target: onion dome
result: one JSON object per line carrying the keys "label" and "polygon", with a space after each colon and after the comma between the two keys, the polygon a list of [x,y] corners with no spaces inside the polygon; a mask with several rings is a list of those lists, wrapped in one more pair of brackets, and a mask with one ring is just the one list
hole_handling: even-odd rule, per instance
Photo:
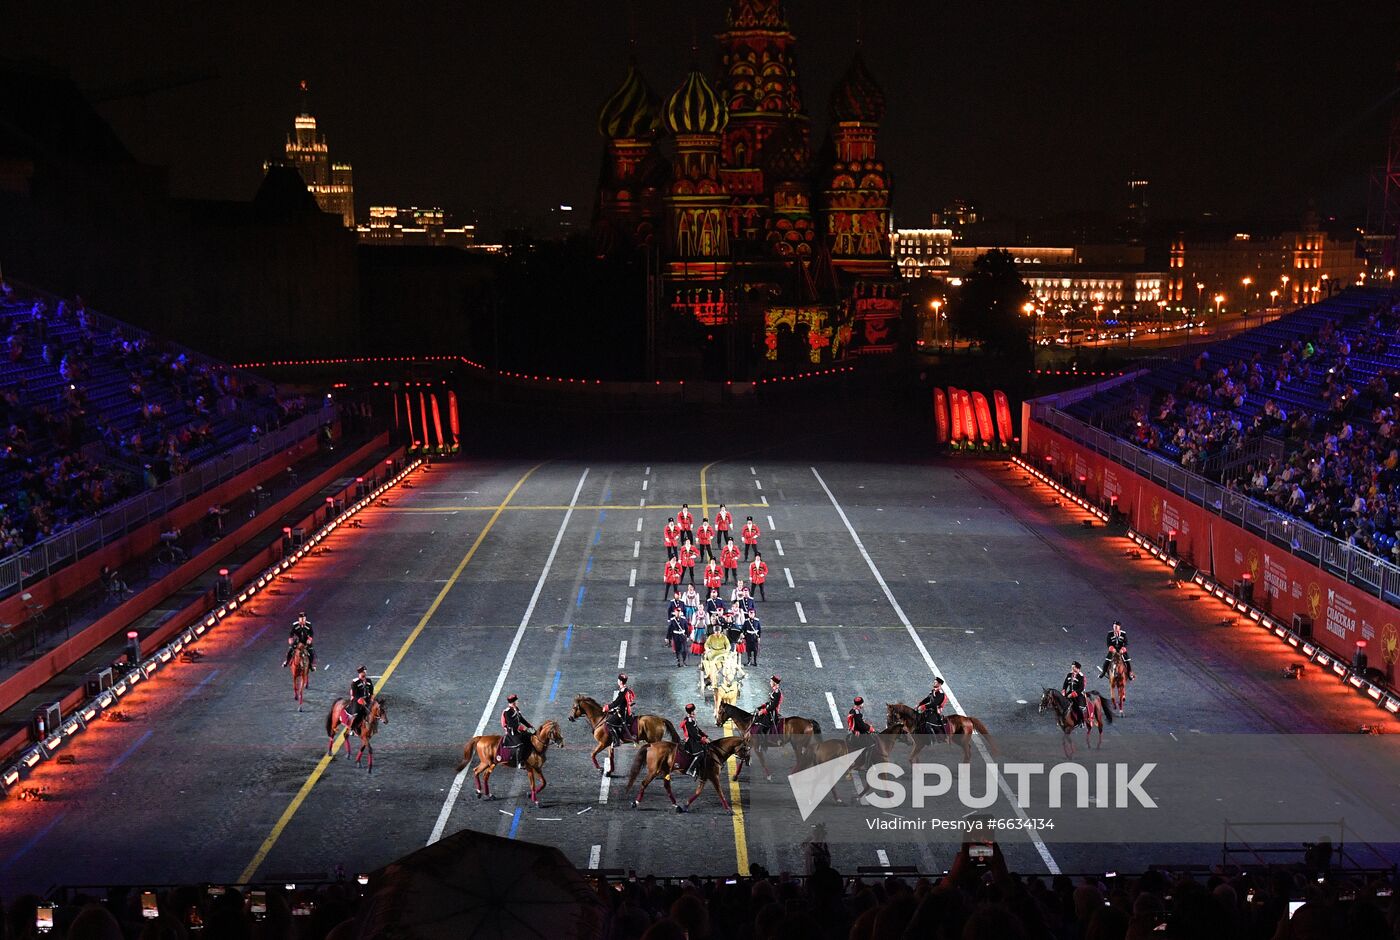
{"label": "onion dome", "polygon": [[805,179],[811,172],[811,156],[800,126],[794,120],[784,123],[764,144],[764,168],[765,178],[777,182],[787,182]]}
{"label": "onion dome", "polygon": [[834,121],[878,124],[884,115],[885,95],[866,67],[861,54],[857,52],[846,72],[834,91],[831,100],[831,115]]}
{"label": "onion dome", "polygon": [[726,25],[731,29],[779,29],[786,30],[788,27],[781,0],[733,0],[726,11]]}
{"label": "onion dome", "polygon": [[609,140],[645,138],[652,136],[659,128],[657,109],[657,99],[634,64],[629,65],[624,81],[601,108],[598,118],[598,128],[601,135]]}
{"label": "onion dome", "polygon": [[728,111],[725,104],[698,70],[692,69],[682,83],[665,103],[663,115],[667,127],[674,134],[720,134],[728,124]]}

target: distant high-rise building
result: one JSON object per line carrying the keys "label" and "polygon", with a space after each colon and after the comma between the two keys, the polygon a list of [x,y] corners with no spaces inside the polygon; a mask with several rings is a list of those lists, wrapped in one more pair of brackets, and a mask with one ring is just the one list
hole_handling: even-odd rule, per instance
{"label": "distant high-rise building", "polygon": [[448,226],[446,213],[439,207],[421,208],[417,207],[371,206],[369,225],[361,224],[356,229],[360,242],[368,244],[379,244],[468,248],[475,245],[475,225]]}
{"label": "distant high-rise building", "polygon": [[[304,80],[300,83],[301,105],[295,120],[293,134],[287,137],[285,145],[286,163],[297,169],[323,212],[340,215],[346,228],[355,228],[352,164],[331,160],[325,138],[319,133],[316,118],[308,113],[307,84]],[[265,174],[271,164],[264,163]]]}
{"label": "distant high-rise building", "polygon": [[931,227],[935,229],[945,228],[951,231],[953,242],[962,242],[966,237],[968,228],[977,224],[979,220],[977,207],[967,199],[953,199],[942,210],[931,213]]}
{"label": "distant high-rise building", "polygon": [[1130,244],[1142,244],[1145,238],[1148,220],[1148,204],[1149,181],[1145,179],[1132,179],[1128,184],[1129,190],[1125,222],[1125,240]]}

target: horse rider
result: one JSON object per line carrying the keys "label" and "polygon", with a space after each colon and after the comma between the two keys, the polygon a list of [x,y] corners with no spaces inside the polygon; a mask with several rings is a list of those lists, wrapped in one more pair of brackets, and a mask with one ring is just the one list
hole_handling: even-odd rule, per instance
{"label": "horse rider", "polygon": [[1073,661],[1062,685],[1062,691],[1069,700],[1074,717],[1079,724],[1083,724],[1085,720],[1085,690],[1086,678],[1081,670],[1081,664],[1077,661]]}
{"label": "horse rider", "polygon": [[350,730],[353,734],[358,732],[364,718],[369,712],[370,707],[374,699],[374,689],[372,680],[367,676],[366,667],[362,665],[358,667],[356,676],[352,681],[350,689],[350,697],[354,711]]}
{"label": "horse rider", "polygon": [[674,517],[669,517],[663,531],[663,539],[668,559],[678,558],[678,552],[681,530]]}
{"label": "horse rider", "polygon": [[751,730],[763,733],[768,733],[780,727],[781,719],[780,711],[782,702],[781,677],[775,674],[770,677],[770,693],[768,699],[759,706],[751,725]]}
{"label": "horse rider", "polygon": [[507,696],[507,706],[501,714],[500,719],[503,735],[502,747],[510,751],[510,761],[518,760],[519,748],[528,745],[529,739],[528,732],[535,732],[534,727],[523,715],[518,706],[518,696],[513,693]]}
{"label": "horse rider", "polygon": [[1121,621],[1115,620],[1111,630],[1106,639],[1107,651],[1101,667],[1100,678],[1107,678],[1112,657],[1115,652],[1121,653],[1128,672],[1128,677],[1130,681],[1135,678],[1128,648],[1128,638],[1122,627]]}
{"label": "horse rider", "polygon": [[715,556],[711,546],[717,534],[715,528],[706,516],[696,531],[696,543],[703,557],[714,560]]}
{"label": "horse rider", "polygon": [[758,591],[763,600],[766,601],[766,591],[764,587],[768,573],[768,567],[762,558],[761,553],[755,551],[755,556],[749,567],[750,582]]}
{"label": "horse rider", "polygon": [[694,522],[693,515],[687,504],[683,503],[676,517],[680,528],[683,540],[688,541],[693,540],[693,532]]}
{"label": "horse rider", "polygon": [[722,546],[731,541],[729,532],[730,533],[733,523],[732,515],[727,509],[725,505],[721,504],[718,509],[715,522],[715,526],[718,538]]}
{"label": "horse rider", "polygon": [[310,669],[314,672],[315,666],[314,631],[303,610],[289,630],[288,649],[283,665],[284,669],[288,666],[297,645],[304,644],[308,649],[310,656]]}
{"label": "horse rider", "polygon": [[741,530],[741,537],[744,547],[744,560],[748,562],[751,552],[758,553],[758,540],[761,533],[759,527],[754,521],[752,516],[748,516],[744,525]]}
{"label": "horse rider", "polygon": [[731,577],[738,581],[738,568],[740,553],[738,548],[730,538],[725,543],[721,549],[720,560],[724,575],[724,583],[728,583]]}
{"label": "horse rider", "polygon": [[745,646],[745,665],[758,666],[758,656],[760,645],[762,625],[760,620],[756,614],[749,614],[745,620],[743,627],[743,639]]}
{"label": "horse rider", "polygon": [[856,737],[873,733],[873,730],[863,715],[863,697],[857,695],[853,700],[853,705],[848,711],[846,718],[846,726],[850,735]]}
{"label": "horse rider", "polygon": [[685,716],[681,725],[682,740],[680,749],[688,756],[687,771],[690,775],[699,776],[703,768],[706,754],[706,747],[710,742],[708,737],[700,727],[695,717],[696,706],[691,702],[685,705]]}
{"label": "horse rider", "polygon": [[922,732],[942,737],[947,737],[946,721],[943,712],[947,697],[943,689],[944,682],[941,677],[935,675],[930,693],[918,703],[917,708],[921,718],[920,728]]}
{"label": "horse rider", "polygon": [[628,686],[628,676],[624,673],[617,676],[617,692],[606,708],[605,717],[613,748],[630,738],[630,727],[632,719],[632,711],[636,695]]}
{"label": "horse rider", "polygon": [[672,614],[667,623],[666,641],[672,649],[675,656],[677,668],[683,666],[686,660],[689,644],[689,630],[688,623],[682,613],[677,612]]}

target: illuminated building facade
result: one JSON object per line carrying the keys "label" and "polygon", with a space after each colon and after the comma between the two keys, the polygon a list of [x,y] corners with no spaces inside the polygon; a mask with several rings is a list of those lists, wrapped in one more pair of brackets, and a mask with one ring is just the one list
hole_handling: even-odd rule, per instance
{"label": "illuminated building facade", "polygon": [[[832,137],[816,155],[793,52],[795,42],[780,0],[731,0],[719,42],[719,70],[713,80],[694,64],[671,94],[659,101],[633,63],[600,112],[598,124],[606,145],[592,224],[599,255],[645,251],[654,283],[652,293],[661,327],[689,322],[725,332],[732,350],[760,345],[769,364],[811,365],[859,354],[892,351],[899,340],[901,297],[891,252],[890,178],[877,150],[877,131],[884,112],[884,95],[857,54],[831,96]],[[741,355],[730,357],[730,365],[745,369]]]}
{"label": "illuminated building facade", "polygon": [[952,264],[953,232],[948,228],[928,228],[924,229],[896,229],[891,240],[892,250],[900,276],[909,279],[928,276],[946,276]]}
{"label": "illuminated building facade", "polygon": [[1312,302],[1357,281],[1366,268],[1365,259],[1359,255],[1355,238],[1338,238],[1307,223],[1302,230],[1263,236],[1242,232],[1228,238],[1202,239],[1181,236],[1172,241],[1169,262],[1169,301],[1201,309],[1212,308],[1215,296],[1222,297],[1223,310],[1258,309],[1275,305],[1296,305]]}
{"label": "illuminated building facade", "polygon": [[446,224],[446,213],[440,208],[430,208],[382,206],[371,206],[369,210],[369,222],[355,227],[360,243],[453,247],[466,248],[475,246],[475,225],[450,226]]}
{"label": "illuminated building facade", "polygon": [[[330,160],[326,139],[319,133],[316,118],[308,113],[307,86],[304,80],[300,85],[302,99],[299,114],[295,117],[293,133],[287,137],[285,144],[286,163],[297,169],[323,212],[339,215],[347,228],[355,229],[352,165],[348,163]],[[264,164],[265,174],[270,164]]]}

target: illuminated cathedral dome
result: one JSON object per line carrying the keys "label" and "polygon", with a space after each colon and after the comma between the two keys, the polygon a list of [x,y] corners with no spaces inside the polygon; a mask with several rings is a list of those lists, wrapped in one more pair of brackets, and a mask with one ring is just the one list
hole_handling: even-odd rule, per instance
{"label": "illuminated cathedral dome", "polygon": [[868,124],[878,124],[884,115],[885,103],[884,93],[867,69],[861,55],[857,52],[846,72],[834,91],[831,100],[831,115],[833,120],[839,122],[856,122]]}
{"label": "illuminated cathedral dome", "polygon": [[698,70],[692,69],[682,83],[666,102],[663,115],[667,127],[674,134],[721,134],[727,125],[729,117],[727,107]]}
{"label": "illuminated cathedral dome", "polygon": [[609,140],[646,138],[654,135],[659,128],[659,121],[657,113],[657,99],[634,64],[628,66],[626,75],[621,85],[605,103],[599,112],[598,127],[600,134]]}

